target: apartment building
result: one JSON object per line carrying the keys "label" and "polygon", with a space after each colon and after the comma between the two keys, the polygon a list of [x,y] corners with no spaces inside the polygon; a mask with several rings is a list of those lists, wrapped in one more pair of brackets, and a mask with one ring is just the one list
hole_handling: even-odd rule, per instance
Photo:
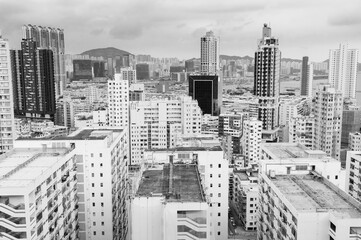
{"label": "apartment building", "polygon": [[246,230],[257,230],[258,208],[259,189],[258,188],[258,173],[259,172],[245,169],[240,171],[234,171],[233,176],[234,176],[233,185],[234,183],[233,192],[234,199],[233,202],[239,219]]}
{"label": "apartment building", "polygon": [[361,204],[334,185],[325,178],[313,171],[307,171],[306,169],[298,173],[294,172],[290,174],[285,173],[265,172],[260,172],[260,184],[259,217],[257,226],[258,232],[257,239],[322,240],[335,240],[356,239],[360,238],[361,220]]}
{"label": "apartment building", "polygon": [[175,99],[163,99],[147,101],[132,102],[130,105],[130,165],[140,165],[143,158],[143,153],[145,149],[155,149],[170,148],[174,147],[177,136],[183,134],[192,134],[201,132],[201,111],[196,101],[187,96],[182,96]]}
{"label": "apartment building", "polygon": [[130,236],[132,240],[142,240],[146,239],[153,240],[184,239],[217,239],[210,230],[210,208],[205,195],[197,165],[195,164],[173,164],[172,162],[155,168],[151,168],[143,172],[142,178],[137,191],[131,202],[132,221],[131,222],[131,232]]}
{"label": "apartment building", "polygon": [[113,80],[108,80],[108,106],[109,122],[109,126],[128,127],[129,113],[129,81],[122,78],[122,74],[115,73]]}
{"label": "apartment building", "polygon": [[223,158],[223,152],[218,142],[218,146],[208,147],[202,146],[194,147],[179,147],[167,149],[154,149],[145,152],[144,160],[151,168],[160,164],[164,164],[169,163],[171,159],[175,165],[177,163],[192,164],[196,164],[199,172],[201,181],[204,186],[205,195],[208,200],[209,204],[210,228],[211,236],[218,240],[228,239],[228,216],[229,176],[228,161]]}
{"label": "apartment building", "polygon": [[308,116],[302,116],[291,118],[289,122],[289,142],[292,143],[298,143],[303,145],[310,149],[314,149],[314,139],[313,135],[315,123],[315,117],[312,115]]}
{"label": "apartment building", "polygon": [[260,157],[260,146],[262,139],[262,122],[254,118],[249,119],[251,120],[245,120],[243,124],[243,134],[241,142],[242,150],[245,162],[245,166],[253,165],[254,164],[258,164]]}
{"label": "apartment building", "polygon": [[81,129],[65,137],[55,137],[51,139],[47,139],[19,140],[15,142],[15,146],[49,148],[58,146],[62,146],[75,149],[71,152],[75,155],[77,168],[76,175],[78,180],[79,216],[79,239],[117,239],[121,240],[126,239],[128,231],[128,215],[126,199],[128,194],[127,179],[128,137],[127,130],[115,128],[97,129],[87,128]]}
{"label": "apartment building", "polygon": [[0,230],[0,238],[5,240],[26,239],[77,239],[79,235],[79,225],[78,221],[80,216],[78,212],[79,207],[77,190],[79,189],[76,172],[77,171],[76,160],[74,153],[74,149],[65,146],[43,147],[41,148],[28,146],[25,148],[16,148],[0,156]]}

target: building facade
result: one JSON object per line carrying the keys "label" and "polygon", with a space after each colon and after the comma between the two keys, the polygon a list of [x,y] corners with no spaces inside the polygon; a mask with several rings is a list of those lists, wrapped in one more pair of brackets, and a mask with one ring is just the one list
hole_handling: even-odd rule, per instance
{"label": "building facade", "polygon": [[271,28],[264,24],[262,38],[259,42],[258,49],[255,54],[254,77],[254,94],[259,100],[259,107],[258,114],[259,120],[263,123],[262,127],[263,131],[263,138],[272,141],[278,140],[276,134],[279,123],[278,119],[279,103],[279,95],[280,87],[279,83],[280,73],[280,64],[281,54],[279,47],[278,39],[271,36]]}
{"label": "building facade", "polygon": [[340,159],[341,139],[342,114],[343,104],[343,100],[342,93],[334,88],[327,86],[321,86],[316,93],[314,113],[315,117],[314,134],[314,148],[326,152],[328,156],[331,156],[337,159]]}
{"label": "building facade", "polygon": [[313,64],[309,62],[309,59],[306,55],[302,60],[301,79],[301,96],[302,96],[312,97],[312,93],[313,75]]}
{"label": "building facade", "polygon": [[243,134],[241,143],[242,145],[242,150],[244,158],[245,164],[243,165],[247,166],[256,165],[259,163],[260,157],[260,147],[262,139],[262,122],[254,118],[250,118],[252,119],[246,120],[244,121],[243,126]]}
{"label": "building facade", "polygon": [[361,151],[357,150],[359,151],[349,151],[347,152],[346,167],[346,177],[345,186],[346,192],[360,202],[361,202],[361,192],[360,179],[361,163],[361,159],[360,155]]}
{"label": "building facade", "polygon": [[214,34],[211,30],[205,34],[206,35],[201,38],[201,61],[200,65],[201,69],[201,74],[204,75],[215,75],[218,73],[219,69],[219,40]]}
{"label": "building facade", "polygon": [[114,74],[114,80],[108,80],[108,100],[109,126],[116,126],[124,128],[128,126],[129,116],[129,82],[123,79],[121,74]]}
{"label": "building facade", "polygon": [[9,43],[6,39],[3,39],[0,32],[0,104],[1,108],[0,129],[0,154],[12,149],[13,145],[15,131],[14,112],[13,85],[11,70],[10,52]]}
{"label": "building facade", "polygon": [[54,116],[56,111],[56,97],[54,71],[53,50],[38,48],[36,42],[30,39],[24,39],[21,43],[21,50],[11,50],[12,66],[12,74],[14,97],[14,107],[15,115],[20,117],[35,118],[42,118],[54,120]]}
{"label": "building facade", "polygon": [[315,122],[315,118],[312,114],[311,116],[303,116],[295,117],[290,119],[289,128],[289,142],[292,143],[297,143],[302,144],[308,148],[310,149],[314,149],[314,135],[313,137]]}
{"label": "building facade", "polygon": [[222,84],[219,76],[215,75],[192,75],[188,77],[189,83],[189,95],[193,99],[197,100],[199,105],[202,110],[203,114],[210,114],[214,116],[218,116],[221,112],[222,102]]}
{"label": "building facade", "polygon": [[330,50],[329,55],[329,82],[335,89],[340,90],[344,98],[355,98],[356,90],[357,66],[358,60],[359,50],[355,49],[349,49],[347,44],[340,44],[339,48],[337,49]]}
{"label": "building facade", "polygon": [[63,91],[65,87],[66,82],[65,61],[65,51],[64,30],[59,28],[55,28],[39,26],[29,24],[22,27],[23,35],[23,39],[30,39],[36,43],[37,48],[52,50],[53,54],[55,85],[55,92],[56,98],[63,95]]}

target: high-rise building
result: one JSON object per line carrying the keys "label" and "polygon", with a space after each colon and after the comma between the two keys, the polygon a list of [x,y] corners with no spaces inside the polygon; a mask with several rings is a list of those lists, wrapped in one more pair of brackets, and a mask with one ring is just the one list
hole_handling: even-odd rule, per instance
{"label": "high-rise building", "polygon": [[355,98],[356,88],[357,69],[358,57],[359,53],[358,49],[349,49],[347,44],[340,44],[339,49],[330,50],[329,55],[329,83],[336,89],[342,92],[344,98]]}
{"label": "high-rise building", "polygon": [[361,159],[361,151],[349,151],[347,152],[346,163],[346,175],[345,188],[347,193],[356,199],[360,202],[361,202],[361,187],[360,183]]}
{"label": "high-rise building", "polygon": [[309,59],[306,55],[302,60],[301,79],[301,96],[305,96],[312,97],[312,92],[313,74],[313,64],[309,62]]}
{"label": "high-rise building", "polygon": [[198,101],[199,106],[202,110],[203,114],[210,114],[214,116],[218,116],[221,112],[222,102],[222,84],[218,75],[190,75],[188,81],[189,79],[189,96]]}
{"label": "high-rise building", "polygon": [[[51,139],[17,140],[14,147],[27,148],[34,148],[41,149],[48,154],[52,148],[69,150],[76,164],[77,196],[61,197],[57,198],[57,203],[64,201],[68,201],[67,205],[76,203],[73,199],[78,199],[77,207],[78,211],[79,235],[79,239],[114,239],[125,240],[128,232],[128,209],[126,201],[128,194],[127,178],[128,172],[127,168],[128,148],[128,131],[116,128],[101,128],[97,129],[88,128],[81,129],[65,137],[55,137]],[[42,187],[43,193],[49,192],[55,199],[56,193],[60,191],[59,188],[55,188],[51,185]],[[59,156],[52,156],[42,160],[42,164],[40,169],[52,163],[51,158],[57,159]],[[76,182],[75,180],[70,180],[68,187],[64,186],[63,191],[70,192]],[[64,182],[68,179],[74,175],[69,175],[64,172]],[[50,203],[43,200],[42,206],[46,206]],[[70,221],[66,220],[66,215],[64,215],[64,221],[70,224]],[[33,169],[23,176],[23,178],[28,176]],[[60,184],[50,178],[53,184]],[[45,221],[50,218],[46,214],[47,218],[42,217]],[[62,167],[61,163],[53,166]],[[40,183],[48,180],[45,177]],[[70,234],[75,230],[68,229]],[[52,177],[54,171],[50,171]],[[53,212],[51,207],[49,213]],[[48,213],[43,211],[43,215]],[[53,221],[51,224],[57,225]],[[44,228],[49,226],[44,224]],[[34,197],[33,200],[38,199]]]}
{"label": "high-rise building", "polygon": [[136,74],[136,70],[131,69],[133,68],[127,67],[129,68],[121,68],[120,71],[123,80],[127,80],[129,83],[129,85],[133,83],[136,83],[137,79]]}
{"label": "high-rise building", "polygon": [[297,143],[302,144],[308,148],[310,149],[314,149],[314,139],[313,132],[314,134],[315,117],[312,115],[308,116],[300,116],[291,118],[289,124],[289,142],[292,143]]}
{"label": "high-rise building", "polygon": [[136,194],[131,203],[132,218],[130,236],[132,240],[141,240],[145,239],[152,240],[185,239],[213,239],[218,236],[211,235],[210,227],[211,215],[210,207],[205,195],[197,164],[177,164],[169,163],[155,168],[151,168],[143,172],[143,175]]}
{"label": "high-rise building", "polygon": [[214,75],[218,74],[219,68],[219,38],[216,37],[212,31],[206,32],[206,35],[201,38],[201,74],[204,75]]}
{"label": "high-rise building", "polygon": [[342,114],[342,123],[341,148],[343,149],[347,149],[349,145],[349,134],[355,132],[360,132],[361,130],[361,106],[347,106],[349,107],[344,107]]}
{"label": "high-rise building", "polygon": [[[328,178],[318,173],[311,161],[293,166],[278,165],[276,169],[272,161],[268,161],[269,164],[261,167],[262,171],[259,174],[259,200],[257,234],[257,239],[286,239],[309,240],[340,240],[357,238],[360,234],[361,222],[361,204],[332,183],[332,181],[339,176],[329,173]],[[323,162],[325,168],[320,170],[324,173],[327,165],[327,160]]]}
{"label": "high-rise building", "polygon": [[23,33],[23,39],[31,39],[36,43],[36,47],[41,49],[45,49],[52,50],[53,54],[54,69],[55,83],[55,91],[56,97],[63,96],[63,90],[65,87],[66,74],[65,69],[65,59],[64,55],[65,53],[64,30],[59,28],[55,28],[38,26],[29,24],[22,27]]}
{"label": "high-rise building", "polygon": [[145,95],[144,88],[144,84],[134,83],[136,84],[131,84],[129,88],[129,101],[145,101]]}
{"label": "high-rise building", "polygon": [[243,134],[241,144],[242,142],[242,149],[244,157],[245,162],[245,166],[248,166],[256,164],[257,165],[260,159],[260,146],[262,138],[262,122],[256,119],[252,118],[249,120],[245,120],[243,123]]}
{"label": "high-rise building", "polygon": [[314,134],[314,148],[326,152],[328,156],[331,156],[339,160],[340,160],[341,137],[342,115],[343,105],[343,101],[342,92],[335,89],[329,86],[320,86],[316,93],[314,113],[315,117]]}
{"label": "high-rise building", "polygon": [[150,71],[150,65],[146,63],[139,63],[137,64],[136,65],[136,79],[139,80],[149,80],[151,76]]}
{"label": "high-rise building", "polygon": [[221,137],[230,136],[230,143],[232,147],[232,151],[229,153],[239,154],[240,152],[240,145],[241,145],[240,141],[241,139],[243,126],[242,126],[244,119],[248,117],[248,114],[221,114],[218,119],[219,119],[218,130],[218,135]]}
{"label": "high-rise building", "polygon": [[116,126],[124,128],[128,126],[129,116],[129,81],[123,79],[121,74],[115,73],[113,80],[108,80],[108,99],[109,121],[109,126]]}
{"label": "high-rise building", "polygon": [[[203,238],[204,239],[224,240],[228,239],[228,220],[229,172],[228,161],[223,156],[224,153],[218,141],[218,144],[211,146],[198,145],[187,147],[178,147],[167,149],[152,150],[148,151],[145,159],[149,165],[157,166],[168,163],[172,160],[174,164],[186,163],[189,167],[189,172],[192,171],[193,166],[191,164],[197,165],[196,169],[198,170],[202,185],[202,187],[205,192],[206,198],[209,203],[209,214],[210,218],[208,224],[211,233],[206,235],[210,237]],[[178,238],[179,239],[202,239],[201,237],[194,237],[194,233],[192,237]],[[173,188],[176,192],[178,185],[174,184]],[[188,229],[182,227],[181,230]],[[198,228],[200,232],[202,228]],[[154,199],[154,201],[160,201],[155,199]],[[185,202],[185,207],[187,206]]]}
{"label": "high-rise building", "polygon": [[7,40],[2,38],[1,31],[0,33],[0,104],[1,108],[0,129],[0,154],[1,154],[9,150],[13,147],[14,135],[15,131],[14,114],[14,105],[12,80],[11,65],[9,43]]}
{"label": "high-rise building", "polygon": [[281,54],[279,47],[278,39],[271,36],[271,28],[266,24],[264,24],[262,38],[259,42],[258,49],[255,54],[254,77],[254,94],[259,100],[259,110],[258,117],[263,123],[262,127],[263,131],[263,135],[262,138],[271,141],[277,141],[277,132],[279,124],[278,118],[279,104],[279,95],[280,87],[279,83],[280,73],[280,62]]}
{"label": "high-rise building", "polygon": [[93,77],[92,64],[92,60],[88,59],[74,59],[73,62],[73,76],[72,80],[80,80],[91,81]]}
{"label": "high-rise building", "polygon": [[63,146],[35,147],[26,144],[23,148],[16,147],[10,151],[2,155],[0,159],[0,168],[2,172],[0,182],[0,211],[1,215],[0,228],[0,239],[78,239],[79,235],[79,220],[81,217],[79,213],[78,192],[78,178],[76,176],[76,168],[77,162],[72,148]]}
{"label": "high-rise building", "polygon": [[11,53],[12,76],[14,97],[14,107],[15,115],[22,117],[33,118],[44,118],[53,120],[56,110],[55,84],[54,73],[53,51],[48,49],[38,48],[37,43],[30,39],[24,39],[21,43],[21,50],[12,50]]}
{"label": "high-rise building", "polygon": [[176,138],[182,134],[199,134],[201,131],[201,110],[196,102],[189,97],[185,96],[172,100],[164,99],[147,101],[131,102],[130,107],[130,165],[137,165],[142,164],[143,156],[144,149],[156,149],[171,148],[175,146]]}

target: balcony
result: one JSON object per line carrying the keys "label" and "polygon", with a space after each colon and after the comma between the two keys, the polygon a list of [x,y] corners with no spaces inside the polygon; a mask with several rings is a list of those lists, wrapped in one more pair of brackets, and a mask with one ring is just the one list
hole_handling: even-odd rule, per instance
{"label": "balcony", "polygon": [[15,206],[9,203],[5,204],[4,203],[0,203],[0,212],[4,213],[13,217],[25,217],[25,206],[24,204],[20,204]]}

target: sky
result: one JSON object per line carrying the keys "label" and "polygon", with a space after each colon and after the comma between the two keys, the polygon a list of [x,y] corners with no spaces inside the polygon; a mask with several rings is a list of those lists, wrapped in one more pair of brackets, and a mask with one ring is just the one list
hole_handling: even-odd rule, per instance
{"label": "sky", "polygon": [[15,49],[19,48],[22,36],[21,25],[28,24],[64,28],[66,53],[75,54],[94,48],[115,47],[129,52],[133,54],[149,54],[155,57],[177,57],[183,60],[200,56],[200,39],[206,31],[213,30],[216,35],[220,37],[220,54],[243,56],[247,55],[253,56],[257,46],[257,41],[261,36],[262,27],[264,23],[270,24],[273,36],[279,38],[280,48],[283,57],[300,59],[304,56],[309,56],[311,61],[322,61],[327,59],[329,50],[337,48],[340,43],[348,43],[351,48],[361,49],[361,0],[355,0],[25,0],[21,1],[13,0],[0,0],[0,27],[3,37],[9,39],[11,47]]}

